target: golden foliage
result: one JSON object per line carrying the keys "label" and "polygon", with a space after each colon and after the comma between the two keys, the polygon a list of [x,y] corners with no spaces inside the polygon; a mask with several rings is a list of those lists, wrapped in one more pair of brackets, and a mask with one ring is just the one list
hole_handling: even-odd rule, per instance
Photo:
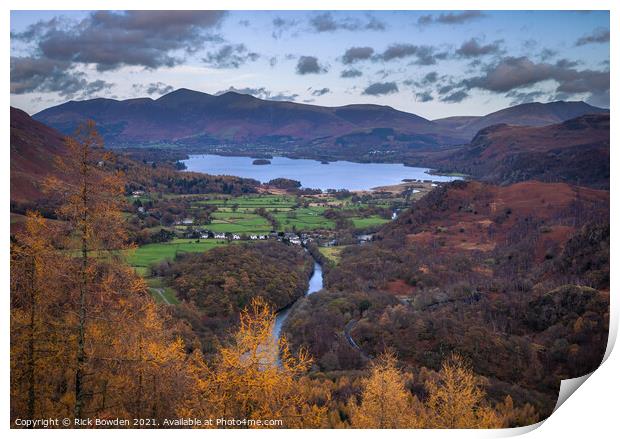
{"label": "golden foliage", "polygon": [[240,317],[240,327],[235,336],[234,345],[220,348],[218,361],[212,369],[205,367],[200,371],[200,391],[196,398],[200,411],[205,417],[235,419],[282,419],[285,428],[318,427],[323,424],[326,409],[309,403],[303,387],[298,386],[298,378],[307,371],[311,363],[311,359],[304,349],[296,356],[291,354],[286,340],[282,338],[279,343],[274,339],[273,332],[275,317],[268,304],[261,298],[254,298],[249,307],[243,310]]}
{"label": "golden foliage", "polygon": [[478,379],[471,369],[459,355],[453,353],[443,364],[437,380],[430,380],[425,384],[429,395],[426,405],[428,409],[425,426],[431,428],[498,428],[502,426],[502,421],[495,411],[484,403],[485,394],[478,383]]}
{"label": "golden foliage", "polygon": [[360,406],[351,401],[351,425],[356,428],[416,428],[419,423],[413,408],[413,396],[406,390],[404,375],[396,366],[396,356],[389,352],[383,354],[374,362],[369,377],[363,381],[363,388]]}

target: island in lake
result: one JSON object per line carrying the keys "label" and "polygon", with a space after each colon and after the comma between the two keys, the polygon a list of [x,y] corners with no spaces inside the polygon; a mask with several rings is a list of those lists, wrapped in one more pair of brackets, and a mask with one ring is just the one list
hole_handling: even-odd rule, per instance
{"label": "island in lake", "polygon": [[266,159],[256,159],[251,163],[254,165],[267,165],[271,164],[271,161]]}

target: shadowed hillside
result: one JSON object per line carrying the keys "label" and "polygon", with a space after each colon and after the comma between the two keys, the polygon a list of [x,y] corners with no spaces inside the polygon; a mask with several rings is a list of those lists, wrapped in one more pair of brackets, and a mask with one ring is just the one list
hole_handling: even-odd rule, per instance
{"label": "shadowed hillside", "polygon": [[10,114],[11,122],[10,127],[11,167],[11,201],[37,200],[43,197],[41,185],[45,177],[52,175],[55,171],[54,162],[56,157],[65,153],[64,136],[59,132],[33,119],[24,111],[11,107]]}
{"label": "shadowed hillside", "polygon": [[447,157],[439,161],[440,168],[456,170],[484,180],[502,184],[506,184],[533,179],[548,182],[565,182],[597,188],[608,188],[610,175],[609,148],[609,114],[604,114],[582,116],[559,124],[540,127],[525,127],[506,125],[491,126],[479,132],[470,144]]}
{"label": "shadowed hillside", "polygon": [[548,103],[538,103],[538,102],[522,104],[510,107],[482,116],[457,116],[434,120],[439,125],[453,130],[471,139],[481,130],[492,125],[503,124],[526,126],[542,126],[558,123],[587,114],[604,113],[609,113],[609,110],[592,106],[583,102],[570,102],[559,101]]}

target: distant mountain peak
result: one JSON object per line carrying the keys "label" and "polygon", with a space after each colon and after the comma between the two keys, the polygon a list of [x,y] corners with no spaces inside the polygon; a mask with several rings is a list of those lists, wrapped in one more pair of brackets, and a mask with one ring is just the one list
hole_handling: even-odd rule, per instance
{"label": "distant mountain peak", "polygon": [[595,107],[582,101],[555,101],[546,103],[537,102],[525,103],[509,107],[481,116],[465,116],[440,119],[434,120],[442,126],[455,130],[473,138],[478,131],[490,126],[501,124],[524,126],[544,126],[558,123],[587,114],[602,113],[609,113],[608,109]]}
{"label": "distant mountain peak", "polygon": [[155,102],[164,103],[187,103],[192,101],[196,101],[196,102],[215,97],[207,93],[206,93],[185,88],[180,88],[158,98]]}
{"label": "distant mountain peak", "polygon": [[227,101],[252,101],[259,99],[250,94],[242,93],[235,91],[231,90],[215,96],[219,99]]}

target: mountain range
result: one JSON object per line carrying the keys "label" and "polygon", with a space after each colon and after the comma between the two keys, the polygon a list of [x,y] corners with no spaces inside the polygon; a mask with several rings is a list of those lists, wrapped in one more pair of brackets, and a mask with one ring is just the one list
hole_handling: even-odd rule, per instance
{"label": "mountain range", "polygon": [[145,98],[118,100],[101,98],[82,101],[72,101],[46,109],[34,115],[34,119],[44,123],[66,134],[72,133],[78,124],[86,119],[95,119],[108,147],[160,145],[200,146],[210,144],[264,144],[284,146],[290,143],[339,147],[363,143],[397,144],[407,148],[430,148],[468,143],[479,129],[498,123],[538,126],[561,122],[584,114],[609,112],[608,110],[591,106],[582,102],[563,102],[522,104],[483,116],[452,117],[433,121],[386,106],[363,104],[329,107],[278,101],[263,100],[249,95],[232,92],[215,95],[184,89],[178,89],[157,99]]}
{"label": "mountain range", "polygon": [[[63,136],[72,133],[80,121],[94,118],[108,146],[134,146],[147,144],[200,145],[206,142],[272,142],[282,148],[306,142],[306,151],[320,150],[328,156],[338,150],[341,158],[353,160],[378,148],[391,148],[395,159],[406,163],[434,168],[444,171],[458,171],[493,183],[506,184],[533,179],[552,182],[565,182],[605,189],[609,187],[609,111],[580,102],[563,102],[522,104],[479,117],[451,117],[433,121],[388,107],[375,105],[351,105],[340,107],[323,107],[285,102],[267,101],[232,92],[217,96],[181,89],[157,99],[135,99],[122,101],[102,99],[66,103],[43,111],[31,117],[19,109],[11,108],[11,201],[24,203],[43,198],[42,185],[44,177],[55,173],[54,159],[65,152]],[[437,148],[452,144],[450,148]]]}

